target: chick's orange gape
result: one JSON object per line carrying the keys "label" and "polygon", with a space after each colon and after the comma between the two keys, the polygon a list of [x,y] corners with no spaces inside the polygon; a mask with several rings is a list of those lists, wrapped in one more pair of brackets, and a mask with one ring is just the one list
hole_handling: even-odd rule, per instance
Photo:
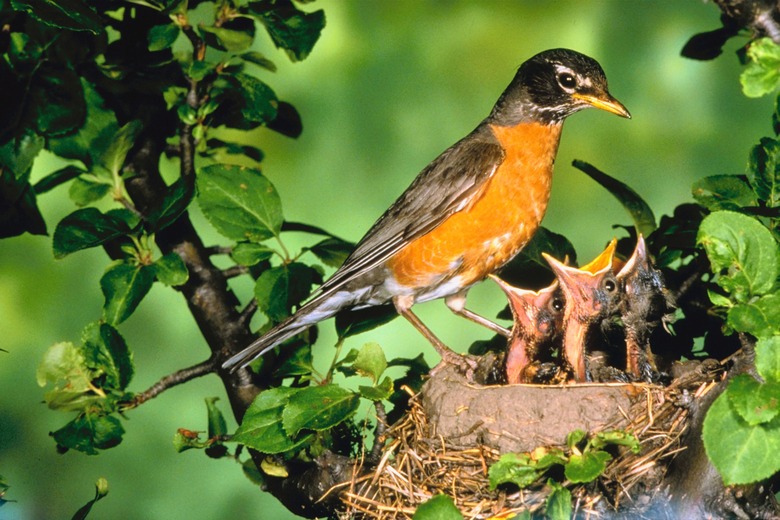
{"label": "chick's orange gape", "polygon": [[469,371],[475,364],[446,347],[410,310],[415,303],[443,297],[449,309],[496,332],[508,334],[503,328],[465,309],[465,295],[470,287],[508,262],[534,235],[544,215],[550,194],[552,169],[565,117],[591,106],[628,118],[627,109],[609,93],[605,73],[595,59],[565,48],[541,52],[522,64],[490,113],[473,131],[442,153],[423,170],[396,202],[375,222],[344,263],[295,314],[222,363],[225,370],[236,370],[288,339],[340,311],[393,303],[397,311],[426,337],[445,361]]}

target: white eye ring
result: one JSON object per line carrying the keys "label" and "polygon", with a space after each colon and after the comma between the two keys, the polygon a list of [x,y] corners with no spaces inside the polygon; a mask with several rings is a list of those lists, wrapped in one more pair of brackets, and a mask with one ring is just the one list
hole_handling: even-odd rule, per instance
{"label": "white eye ring", "polygon": [[576,88],[577,84],[577,80],[574,74],[567,72],[562,72],[557,75],[556,79],[561,87],[568,90]]}

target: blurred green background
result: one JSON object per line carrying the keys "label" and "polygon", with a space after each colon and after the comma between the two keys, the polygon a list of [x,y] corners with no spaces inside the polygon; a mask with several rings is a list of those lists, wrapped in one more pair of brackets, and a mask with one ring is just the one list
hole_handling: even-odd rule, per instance
{"label": "blurred green background", "polygon": [[[262,35],[257,47],[277,61],[278,73],[263,76],[281,98],[293,103],[304,117],[304,134],[294,141],[264,130],[256,133],[257,143],[266,153],[264,171],[281,193],[286,219],[317,224],[346,239],[357,240],[432,158],[473,128],[488,112],[523,60],[546,48],[570,47],[595,57],[607,71],[611,91],[633,112],[630,122],[593,109],[568,120],[557,161],[553,195],[544,226],[570,237],[583,261],[595,255],[614,234],[612,223],[629,223],[625,212],[611,196],[570,165],[574,158],[585,160],[634,187],[654,208],[657,218],[689,199],[691,182],[708,173],[743,173],[750,147],[770,131],[771,99],[750,100],[741,95],[737,78],[741,69],[733,52],[744,42],[731,42],[720,60],[699,63],[679,57],[679,50],[692,34],[718,27],[718,9],[699,0],[525,1],[320,0],[305,9],[324,8],[328,23],[310,58],[293,65]],[[75,452],[57,456],[48,432],[60,428],[70,417],[47,410],[35,381],[35,367],[45,349],[58,340],[78,341],[83,325],[100,317],[102,301],[98,281],[108,261],[100,249],[53,261],[50,238],[25,236],[0,241],[0,347],[9,352],[0,352],[0,473],[12,486],[5,497],[16,501],[0,508],[0,519],[68,518],[93,495],[96,478],[107,477],[111,492],[93,511],[92,518],[287,518],[293,516],[245,479],[236,463],[209,460],[200,452],[175,453],[171,441],[176,428],[206,429],[204,397],[225,395],[218,378],[209,376],[169,391],[127,415],[125,440],[119,447],[92,458]],[[168,373],[203,360],[209,353],[180,295],[157,286],[120,330],[136,353],[137,375],[130,389],[141,391]],[[348,348],[368,340],[379,341],[392,356],[424,354],[433,363],[434,352],[407,323],[399,319],[380,329],[350,340]],[[490,334],[451,315],[439,301],[419,306],[420,315],[456,350],[465,351],[472,341]],[[74,209],[63,188],[43,196],[39,201],[51,233],[57,221]],[[504,305],[493,284],[482,284],[470,294],[470,307],[491,316]],[[321,356],[332,356],[332,324],[326,323],[318,350]],[[211,244],[220,240],[195,209],[192,215]],[[36,179],[54,169],[56,160],[45,157],[37,163]],[[243,299],[252,294],[250,283],[236,280],[235,288]],[[306,244],[307,237],[292,236],[291,246]]]}

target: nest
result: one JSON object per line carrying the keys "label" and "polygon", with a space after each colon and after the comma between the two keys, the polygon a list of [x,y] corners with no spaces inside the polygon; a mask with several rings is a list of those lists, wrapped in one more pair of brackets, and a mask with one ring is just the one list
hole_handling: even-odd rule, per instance
{"label": "nest", "polygon": [[[562,428],[562,419],[555,405],[567,402],[587,403],[567,419],[573,427],[562,432],[563,436],[576,427],[593,432],[621,429],[635,435],[641,443],[641,452],[637,455],[626,449],[618,452],[598,480],[585,484],[564,483],[574,498],[575,512],[590,518],[600,518],[619,512],[640,518],[654,507],[666,467],[673,457],[683,449],[682,438],[688,423],[688,404],[710,391],[716,383],[711,372],[696,370],[665,387],[643,384],[598,384],[559,386],[517,385],[494,387],[469,384],[455,373],[445,370],[429,379],[421,393],[413,396],[407,414],[387,431],[381,459],[372,469],[357,467],[352,480],[329,491],[338,494],[346,507],[346,518],[411,519],[418,505],[438,494],[450,495],[466,519],[506,518],[526,510],[533,512],[541,510],[550,491],[542,480],[524,489],[507,486],[489,490],[488,469],[507,451],[530,451],[527,438],[537,446],[562,446],[561,438],[547,438],[550,430],[544,417],[529,421],[521,435],[517,435],[518,422],[505,423],[508,417],[518,417],[512,406],[527,410],[540,406],[548,408],[556,430]],[[617,411],[613,414],[594,413],[592,407],[603,399]],[[500,402],[505,413],[496,416],[489,403]],[[453,402],[468,403],[452,410],[445,395],[455,396]],[[452,413],[459,415],[457,421],[447,420]]]}

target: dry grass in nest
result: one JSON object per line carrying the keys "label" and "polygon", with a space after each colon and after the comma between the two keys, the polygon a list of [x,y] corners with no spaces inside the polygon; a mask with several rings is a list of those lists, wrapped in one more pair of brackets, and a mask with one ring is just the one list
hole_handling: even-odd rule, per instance
{"label": "dry grass in nest", "polygon": [[[409,412],[387,431],[385,448],[379,464],[368,473],[358,468],[352,481],[336,487],[329,493],[338,493],[346,507],[345,517],[381,519],[411,518],[419,504],[438,494],[451,496],[466,519],[506,518],[525,510],[536,511],[543,507],[549,489],[542,481],[524,489],[489,489],[488,469],[502,455],[497,448],[484,443],[460,444],[458,439],[445,439],[424,409],[422,393],[411,398]],[[625,385],[636,388],[630,408],[619,411],[619,417],[603,430],[619,428],[634,434],[639,440],[642,448],[639,454],[624,450],[611,460],[602,476],[594,483],[576,485],[565,483],[574,497],[576,510],[596,519],[608,511],[631,510],[639,519],[642,510],[651,504],[666,467],[673,457],[683,449],[681,439],[687,425],[688,410],[686,404],[708,392],[717,383],[713,381],[693,380],[689,377],[687,383],[675,382],[667,387],[644,385]],[[473,391],[483,391],[492,387],[478,387]],[[521,388],[526,385],[500,388]]]}

